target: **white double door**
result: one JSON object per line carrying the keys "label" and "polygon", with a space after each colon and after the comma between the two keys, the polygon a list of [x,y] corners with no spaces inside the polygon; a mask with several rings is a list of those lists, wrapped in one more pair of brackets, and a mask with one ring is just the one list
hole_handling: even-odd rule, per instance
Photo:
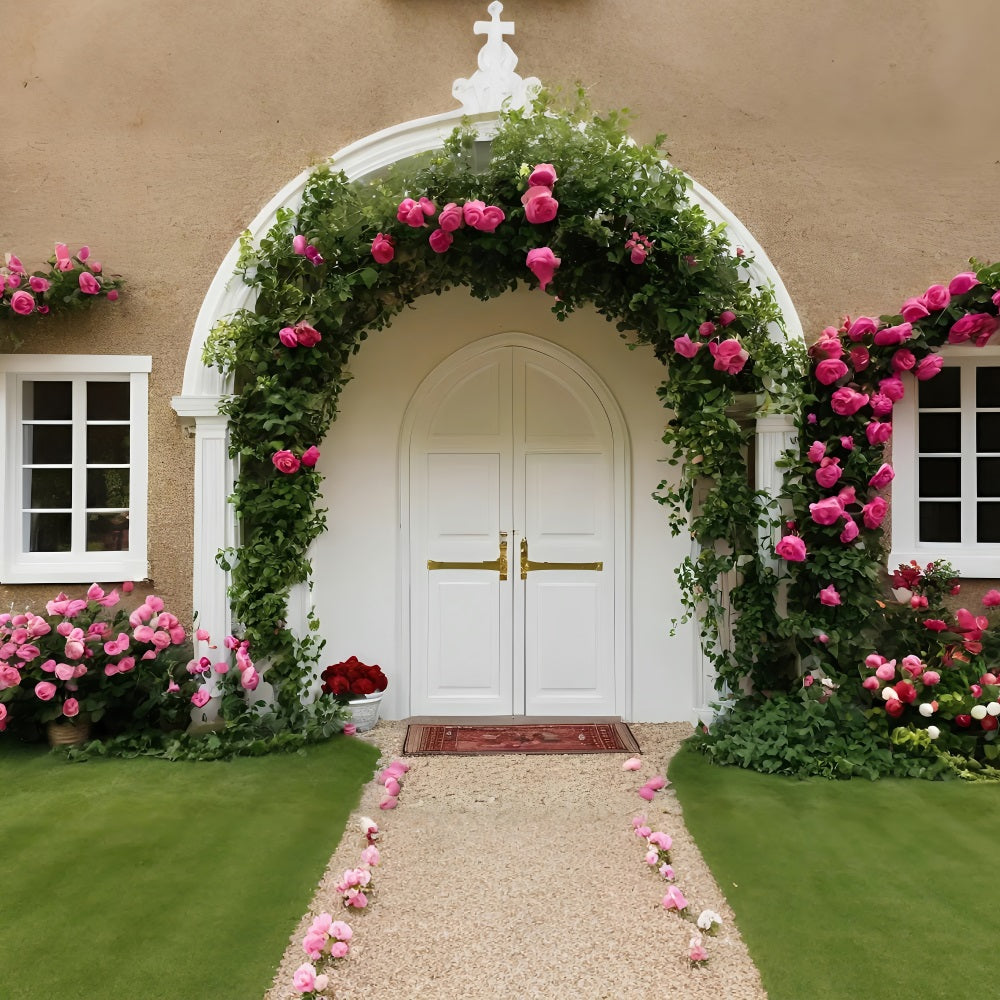
{"label": "white double door", "polygon": [[409,452],[411,713],[423,715],[603,715],[616,713],[615,570],[616,463],[611,422],[596,392],[580,373],[558,358],[522,345],[491,348],[452,366],[446,364],[415,413]]}

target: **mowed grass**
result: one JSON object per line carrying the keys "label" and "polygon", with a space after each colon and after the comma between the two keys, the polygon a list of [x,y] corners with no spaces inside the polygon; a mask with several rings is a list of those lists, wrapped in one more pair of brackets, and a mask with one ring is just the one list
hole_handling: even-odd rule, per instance
{"label": "mowed grass", "polygon": [[847,781],[799,780],[713,765],[702,755],[685,747],[672,761],[669,774],[684,810],[684,819],[736,914],[737,923],[762,976],[771,1000],[913,1000],[979,1000],[996,992],[992,939],[997,923],[997,848],[1000,825],[1000,786],[914,780]]}
{"label": "mowed grass", "polygon": [[192,1000],[260,997],[268,989],[291,932],[304,911],[364,785],[373,774],[378,752],[363,740],[338,737],[303,752],[207,763],[172,763],[154,759],[102,760],[72,765],[40,749],[0,743],[0,935],[3,957],[0,967],[0,996],[6,1000]]}

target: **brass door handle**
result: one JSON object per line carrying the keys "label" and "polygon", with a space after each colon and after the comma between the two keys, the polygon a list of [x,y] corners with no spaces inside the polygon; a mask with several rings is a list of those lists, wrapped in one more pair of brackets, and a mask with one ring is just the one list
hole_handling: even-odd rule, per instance
{"label": "brass door handle", "polygon": [[603,561],[586,563],[582,562],[555,562],[533,561],[528,558],[528,543],[526,538],[522,538],[520,546],[520,578],[525,580],[529,572],[552,570],[580,570],[603,571]]}
{"label": "brass door handle", "polygon": [[447,561],[427,560],[427,570],[459,569],[495,571],[499,572],[499,578],[502,582],[507,579],[508,573],[507,540],[507,532],[500,532],[499,555],[497,559],[488,561],[476,562]]}

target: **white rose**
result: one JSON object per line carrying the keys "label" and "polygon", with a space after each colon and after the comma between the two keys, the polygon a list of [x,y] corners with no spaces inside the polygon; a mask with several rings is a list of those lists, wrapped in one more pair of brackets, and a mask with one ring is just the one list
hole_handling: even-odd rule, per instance
{"label": "white rose", "polygon": [[898,699],[898,694],[892,687],[887,687],[882,690],[881,694],[882,700],[887,702],[891,700]]}
{"label": "white rose", "polygon": [[1000,703],[996,702],[990,702],[986,707],[987,713],[991,716],[996,716],[1000,715]]}
{"label": "white rose", "polygon": [[970,714],[974,719],[981,720],[987,715],[987,710],[985,706],[977,703],[971,710]]}
{"label": "white rose", "polygon": [[929,736],[932,740],[936,740],[940,735],[940,729],[937,727],[932,725],[927,727],[927,732]]}
{"label": "white rose", "polygon": [[934,710],[933,706],[929,703],[921,703],[918,708],[920,714],[925,717],[929,717],[933,714]]}

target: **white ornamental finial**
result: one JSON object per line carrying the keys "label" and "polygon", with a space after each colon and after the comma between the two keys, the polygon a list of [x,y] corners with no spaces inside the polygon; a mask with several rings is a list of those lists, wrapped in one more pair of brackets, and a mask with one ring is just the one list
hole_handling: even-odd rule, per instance
{"label": "white ornamental finial", "polygon": [[522,107],[528,104],[541,87],[540,81],[534,77],[523,79],[514,71],[519,59],[503,37],[515,34],[514,21],[500,21],[503,4],[495,0],[487,8],[491,21],[475,21],[474,34],[485,34],[488,38],[478,54],[478,69],[469,79],[461,78],[453,82],[453,95],[462,105],[467,114],[499,111],[506,102],[515,107]]}

